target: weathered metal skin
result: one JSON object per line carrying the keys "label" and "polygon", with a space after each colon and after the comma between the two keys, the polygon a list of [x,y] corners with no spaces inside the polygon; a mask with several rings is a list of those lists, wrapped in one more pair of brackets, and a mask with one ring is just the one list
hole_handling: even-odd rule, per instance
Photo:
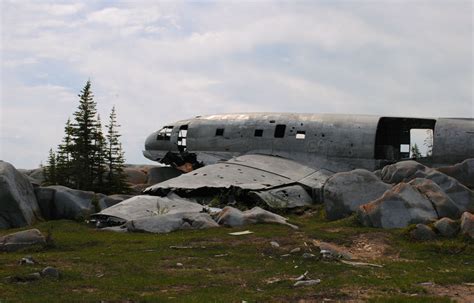
{"label": "weathered metal skin", "polygon": [[[244,114],[228,114],[205,116],[176,122],[169,125],[172,129],[168,140],[157,140],[158,132],[152,134],[146,139],[144,155],[149,159],[159,161],[168,152],[179,153],[183,148],[179,143],[180,128],[186,125],[185,151],[196,154],[198,160],[208,164],[246,154],[259,154],[272,155],[294,160],[314,168],[323,168],[333,171],[345,171],[357,168],[373,170],[404,158],[400,151],[400,143],[409,143],[409,129],[414,128],[434,128],[433,156],[431,165],[453,164],[467,158],[474,156],[474,119],[438,119],[396,118],[362,115],[259,113],[246,113]],[[282,131],[281,137],[276,134],[279,124]]]}
{"label": "weathered metal skin", "polygon": [[[434,135],[432,157],[419,159],[423,163],[432,166],[452,164],[474,156],[474,119],[437,119],[321,114],[248,113],[213,115],[175,122],[152,134],[146,140],[144,154],[147,158],[180,167],[187,159],[195,159],[209,165],[172,179],[147,188],[144,193],[164,196],[172,192],[185,196],[215,195],[223,191],[249,198],[259,199],[273,208],[291,208],[307,205],[311,202],[323,202],[321,194],[326,180],[334,173],[360,168],[374,170],[409,157],[409,152],[402,150],[404,145],[410,147],[410,129],[431,129]],[[200,167],[200,162],[192,166]]]}

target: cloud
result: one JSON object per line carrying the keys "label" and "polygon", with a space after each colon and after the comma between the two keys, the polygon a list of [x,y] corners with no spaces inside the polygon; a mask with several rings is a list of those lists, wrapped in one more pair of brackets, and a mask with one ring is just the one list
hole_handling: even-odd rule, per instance
{"label": "cloud", "polygon": [[445,3],[436,1],[427,3],[393,2],[379,4],[371,2],[300,2],[292,3],[270,2],[219,2],[215,3],[169,2],[156,3],[149,1],[102,3],[22,2],[2,2],[2,69],[8,77],[2,77],[2,149],[0,157],[24,167],[33,167],[46,158],[48,149],[60,142],[65,121],[77,107],[77,95],[87,79],[91,79],[99,111],[104,122],[112,106],[116,104],[127,160],[133,163],[146,162],[141,153],[144,139],[149,133],[170,122],[202,114],[225,112],[269,111],[350,113],[411,116],[474,116],[472,85],[472,2]]}

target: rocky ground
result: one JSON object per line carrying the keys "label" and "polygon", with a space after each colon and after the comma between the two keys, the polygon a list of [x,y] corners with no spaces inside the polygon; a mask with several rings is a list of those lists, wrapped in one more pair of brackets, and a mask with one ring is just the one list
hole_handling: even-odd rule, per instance
{"label": "rocky ground", "polygon": [[[257,207],[244,211],[231,207],[212,209],[173,194],[163,197],[136,195],[104,195],[57,186],[41,187],[41,170],[20,171],[0,160],[0,301],[56,301],[66,295],[69,301],[110,301],[179,300],[184,297],[188,301],[291,301],[310,302],[333,301],[414,301],[443,301],[449,298],[462,302],[472,302],[474,298],[474,194],[472,190],[474,177],[474,159],[469,159],[457,165],[433,169],[413,161],[406,161],[387,166],[381,171],[356,170],[333,175],[326,181],[323,192],[324,204],[286,213],[291,219]],[[136,194],[143,188],[179,174],[171,168],[147,166],[127,166],[127,174]],[[96,220],[101,214],[119,218],[114,227],[98,229],[83,222]],[[103,230],[140,233],[111,233]]]}

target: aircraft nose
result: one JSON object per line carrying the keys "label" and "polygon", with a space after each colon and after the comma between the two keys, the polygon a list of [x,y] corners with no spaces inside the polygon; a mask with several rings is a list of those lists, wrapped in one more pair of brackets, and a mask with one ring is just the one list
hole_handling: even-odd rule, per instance
{"label": "aircraft nose", "polygon": [[150,150],[156,149],[156,137],[155,133],[152,133],[146,138],[145,143],[145,150],[149,151]]}

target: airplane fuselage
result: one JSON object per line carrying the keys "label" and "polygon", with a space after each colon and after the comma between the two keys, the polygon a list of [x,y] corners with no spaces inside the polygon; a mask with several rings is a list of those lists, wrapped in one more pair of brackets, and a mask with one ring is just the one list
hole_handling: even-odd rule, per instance
{"label": "airplane fuselage", "polygon": [[452,164],[474,156],[474,118],[419,118],[387,117],[363,115],[314,114],[268,113],[239,113],[202,116],[169,124],[148,136],[146,140],[144,154],[149,159],[179,166],[183,163],[173,163],[169,156],[192,155],[199,162],[209,164],[247,154],[260,154],[278,156],[297,161],[311,167],[323,168],[335,172],[360,168],[375,170],[387,164],[410,158],[410,150],[412,146],[410,130],[419,129],[432,131],[431,156],[419,159],[432,166]]}

